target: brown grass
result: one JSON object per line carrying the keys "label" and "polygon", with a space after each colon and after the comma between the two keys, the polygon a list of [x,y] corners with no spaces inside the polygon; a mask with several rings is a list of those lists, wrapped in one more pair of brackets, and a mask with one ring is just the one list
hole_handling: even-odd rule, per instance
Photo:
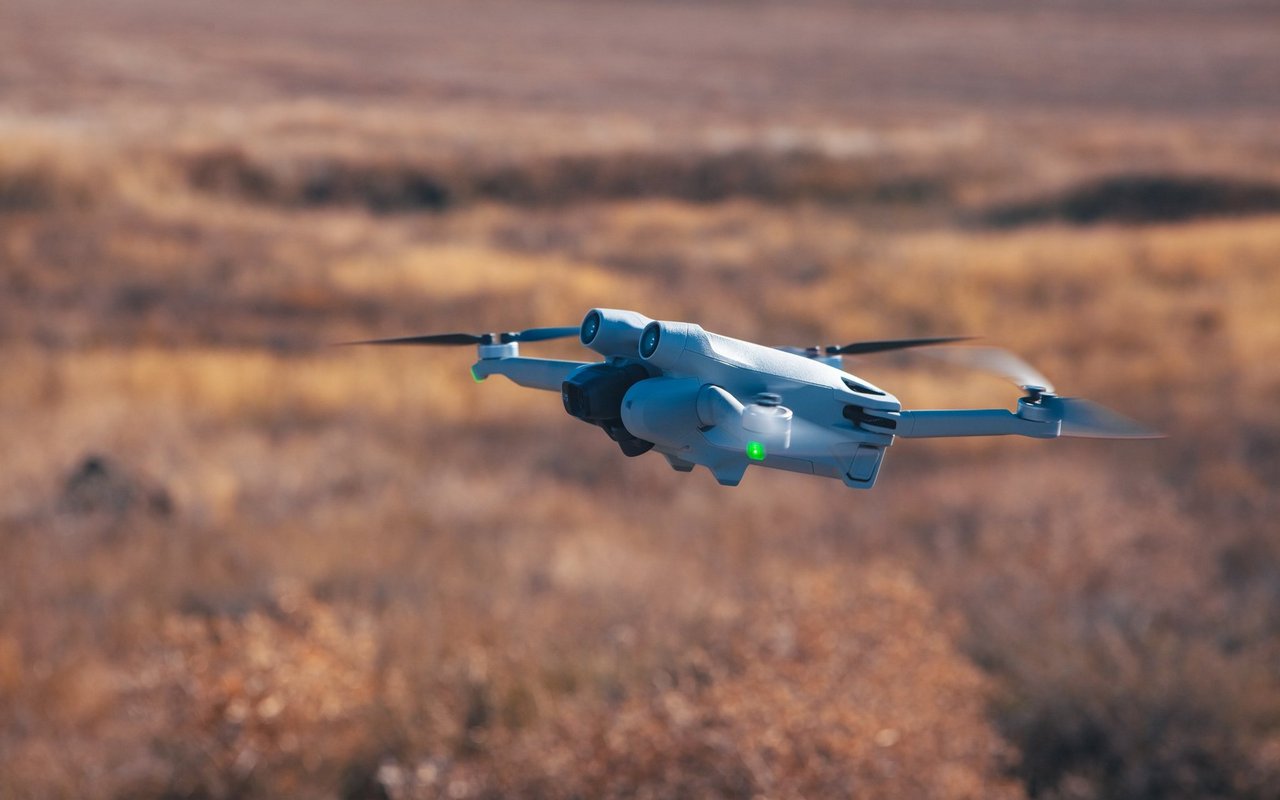
{"label": "brown grass", "polygon": [[[535,16],[501,3],[324,5],[314,14],[97,4],[18,2],[1,34],[0,126],[0,797],[1272,797],[1280,780],[1279,362],[1280,230],[1272,205],[1236,202],[1279,181],[1269,6],[1188,2],[1164,9],[1084,3],[1036,13],[990,4],[914,9],[815,3],[783,14],[767,4],[639,5],[590,15],[574,3],[546,2]],[[804,477],[752,471],[738,491],[621,454],[601,434],[563,415],[556,397],[468,378],[469,352],[333,348],[330,342],[417,331],[575,323],[591,305],[628,307],[766,343],[804,344],[901,335],[981,334],[1034,360],[1068,393],[1092,397],[1167,430],[1162,442],[899,442],[871,494]],[[910,354],[849,365],[915,407],[1012,403],[1014,389]],[[1016,229],[972,224],[1022,202]],[[570,356],[582,351],[556,342],[538,352]]]}

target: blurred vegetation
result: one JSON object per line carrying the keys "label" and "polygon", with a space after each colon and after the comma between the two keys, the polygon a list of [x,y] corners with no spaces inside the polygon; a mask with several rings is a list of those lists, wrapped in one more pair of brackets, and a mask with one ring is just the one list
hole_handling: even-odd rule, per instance
{"label": "blurred vegetation", "polygon": [[[437,5],[320,3],[313,13],[65,1],[14,4],[0,49],[0,359],[0,797],[605,797],[1270,798],[1280,786],[1280,314],[1280,152],[1275,149],[1274,10],[1258,3],[1076,4],[1033,13],[993,3],[929,7],[639,4],[591,15],[574,3]],[[1040,365],[1066,393],[1093,397],[1170,433],[1160,442],[982,440],[896,443],[872,493],[799,476],[751,470],[737,491],[649,458],[624,459],[603,435],[564,416],[555,397],[467,376],[471,352],[332,349],[332,341],[424,331],[574,324],[590,306],[625,307],[766,343],[803,344],[908,335],[981,334]],[[913,354],[848,364],[913,407],[1012,404],[1014,389]]]}

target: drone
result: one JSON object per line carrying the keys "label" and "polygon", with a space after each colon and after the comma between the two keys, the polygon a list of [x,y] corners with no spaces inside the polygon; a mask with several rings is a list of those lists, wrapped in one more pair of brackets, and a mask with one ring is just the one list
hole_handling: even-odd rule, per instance
{"label": "drone", "polygon": [[[560,393],[567,414],[602,429],[629,458],[656,450],[680,473],[704,465],[721,485],[738,486],[749,465],[838,479],[851,488],[870,489],[876,481],[885,451],[897,439],[1017,435],[1045,440],[1061,437],[1152,438],[1161,435],[1090,400],[1058,396],[1048,380],[1020,358],[1000,348],[952,345],[969,337],[911,338],[812,347],[766,346],[710,332],[693,323],[655,320],[630,310],[596,308],[589,311],[580,326],[548,327],[501,333],[447,333],[353,342],[378,345],[477,346],[478,359],[470,369],[475,382],[499,374],[522,386]],[[1023,390],[1015,408],[906,410],[894,395],[842,369],[844,358],[922,347],[945,360],[1001,375]],[[573,337],[604,359],[589,362],[522,357],[520,344]]]}

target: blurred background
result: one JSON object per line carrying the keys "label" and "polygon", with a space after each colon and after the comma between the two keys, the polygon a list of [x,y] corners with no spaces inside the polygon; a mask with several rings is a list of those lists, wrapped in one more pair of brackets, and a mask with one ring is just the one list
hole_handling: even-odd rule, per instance
{"label": "blurred background", "polygon": [[[1273,798],[1280,794],[1280,48],[1280,6],[1263,0],[628,2],[561,0],[225,0],[4,0],[0,21],[0,797],[367,798],[572,797]],[[1171,434],[1157,442],[988,440],[899,442],[871,493],[792,474],[752,470],[737,490],[673,471],[656,455],[628,460],[597,430],[566,417],[556,396],[468,377],[473,351],[330,348],[332,341],[427,332],[576,324],[590,306],[622,307],[773,345],[969,333],[1028,357],[1068,394],[1092,397]],[[847,364],[914,407],[1013,405],[1016,389],[907,353]],[[574,346],[549,342],[539,354],[573,356]]]}

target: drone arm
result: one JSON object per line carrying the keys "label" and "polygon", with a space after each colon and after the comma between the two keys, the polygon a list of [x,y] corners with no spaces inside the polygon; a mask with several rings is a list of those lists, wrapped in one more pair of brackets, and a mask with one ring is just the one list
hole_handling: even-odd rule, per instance
{"label": "drone arm", "polygon": [[1016,435],[1021,435],[1036,438],[1056,438],[1060,433],[1061,423],[1057,421],[1040,421],[1024,418],[1004,409],[955,409],[943,410],[903,411],[898,414],[897,425],[893,433],[904,438],[923,438]]}
{"label": "drone arm", "polygon": [[503,375],[518,385],[550,391],[560,392],[563,381],[574,371],[586,363],[573,361],[520,357],[513,357],[482,359],[476,362],[471,369],[473,378],[478,382],[494,374]]}

